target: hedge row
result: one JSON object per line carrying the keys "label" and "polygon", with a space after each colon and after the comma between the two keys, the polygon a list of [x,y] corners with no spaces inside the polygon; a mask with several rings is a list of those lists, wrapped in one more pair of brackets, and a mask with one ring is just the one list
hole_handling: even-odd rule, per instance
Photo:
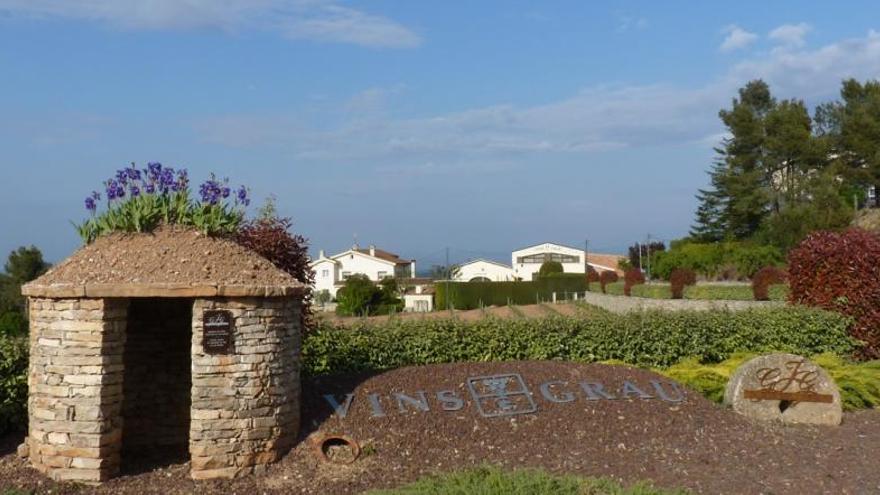
{"label": "hedge row", "polygon": [[[588,290],[585,274],[559,274],[539,278],[533,281],[501,282],[452,282],[448,283],[440,282],[435,284],[435,304],[438,309],[447,309],[447,299],[452,308],[462,310],[479,308],[485,306],[503,306],[511,304],[534,304],[538,302],[551,300],[555,291],[561,298],[563,293],[582,292]],[[447,297],[447,286],[451,295]]]}
{"label": "hedge row", "polygon": [[[753,289],[747,285],[736,285],[705,283],[698,283],[693,286],[689,286],[684,289],[684,299],[705,300],[754,300]],[[632,297],[638,297],[660,299],[671,299],[671,289],[669,284],[650,283],[652,284],[634,285],[631,290]],[[771,301],[784,301],[788,298],[789,289],[787,284],[778,284],[769,286],[769,295]],[[624,283],[618,282],[606,286],[607,294],[624,296]],[[601,291],[599,283],[590,283],[591,291],[597,292]]]}
{"label": "hedge row", "polygon": [[557,359],[584,362],[616,360],[643,367],[667,367],[694,356],[702,362],[718,362],[738,352],[759,352],[782,351],[805,355],[812,355],[829,352],[839,355],[850,355],[859,345],[847,335],[849,320],[835,313],[800,307],[754,309],[748,311],[662,312],[656,311],[618,315],[598,313],[590,318],[557,316],[541,319],[514,319],[504,320],[489,318],[468,322],[451,319],[421,320],[392,320],[379,324],[361,323],[353,327],[338,327],[323,321],[303,340],[303,370],[308,375],[330,374],[358,371],[377,371],[412,365],[472,361],[537,360]]}

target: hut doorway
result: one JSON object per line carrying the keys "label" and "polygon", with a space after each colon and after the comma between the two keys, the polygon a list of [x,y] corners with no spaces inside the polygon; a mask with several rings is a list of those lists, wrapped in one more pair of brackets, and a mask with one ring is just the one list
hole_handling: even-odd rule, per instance
{"label": "hut doorway", "polygon": [[121,468],[123,472],[139,472],[188,460],[192,378],[191,363],[193,300],[180,298],[131,298],[129,305],[123,359],[124,367],[122,416],[123,420]]}

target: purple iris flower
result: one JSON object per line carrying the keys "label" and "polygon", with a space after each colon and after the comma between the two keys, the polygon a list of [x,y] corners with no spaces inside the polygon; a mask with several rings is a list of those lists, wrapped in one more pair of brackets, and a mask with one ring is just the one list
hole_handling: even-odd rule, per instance
{"label": "purple iris flower", "polygon": [[85,198],[85,206],[87,210],[93,213],[96,211],[97,206],[94,198],[90,196]]}
{"label": "purple iris flower", "polygon": [[134,198],[134,197],[138,197],[140,194],[140,190],[138,186],[136,185],[132,185],[130,189],[131,196]]}
{"label": "purple iris flower", "polygon": [[149,194],[153,194],[155,192],[155,188],[154,184],[150,183],[148,183],[144,185],[144,189],[145,193]]}

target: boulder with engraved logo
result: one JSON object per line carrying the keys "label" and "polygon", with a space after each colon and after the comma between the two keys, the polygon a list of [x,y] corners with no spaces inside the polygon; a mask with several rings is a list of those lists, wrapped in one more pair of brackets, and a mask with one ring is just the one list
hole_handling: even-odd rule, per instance
{"label": "boulder with engraved logo", "polygon": [[841,399],[837,386],[826,371],[803,357],[791,354],[779,353],[757,357],[746,362],[737,369],[727,384],[724,401],[738,413],[745,416],[761,420],[779,420],[786,423],[800,423],[838,425],[842,419]]}

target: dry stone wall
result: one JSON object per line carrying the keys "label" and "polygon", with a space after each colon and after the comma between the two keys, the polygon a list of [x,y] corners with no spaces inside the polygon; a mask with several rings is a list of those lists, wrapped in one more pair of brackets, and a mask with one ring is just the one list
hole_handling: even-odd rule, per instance
{"label": "dry stone wall", "polygon": [[[229,478],[251,473],[280,458],[292,445],[298,433],[300,417],[300,301],[293,298],[212,298],[196,299],[193,307],[192,334],[192,404],[190,428],[191,475],[194,479]],[[232,314],[233,348],[230,353],[208,354],[203,345],[203,318],[205,310],[226,310]]]}
{"label": "dry stone wall", "polygon": [[123,354],[128,301],[123,299],[52,299],[30,298],[29,423],[28,450],[33,466],[56,480],[73,480],[87,482],[103,481],[118,473],[122,432],[121,412],[123,397]]}

